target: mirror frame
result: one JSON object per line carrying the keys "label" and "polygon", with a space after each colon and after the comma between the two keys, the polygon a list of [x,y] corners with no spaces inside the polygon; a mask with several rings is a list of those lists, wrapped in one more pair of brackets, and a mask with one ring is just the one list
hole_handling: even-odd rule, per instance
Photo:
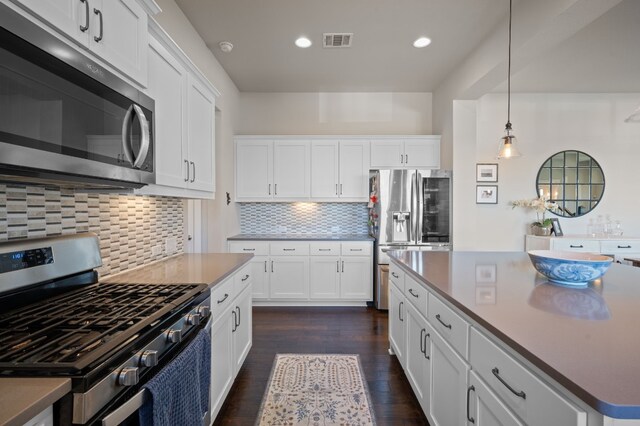
{"label": "mirror frame", "polygon": [[[582,151],[570,149],[557,152],[546,159],[539,168],[537,174],[535,184],[536,195],[540,197],[539,187],[542,185],[554,186],[553,179],[553,169],[557,169],[562,168],[562,182],[554,185],[562,185],[562,198],[555,199],[550,196],[550,201],[559,203],[560,210],[556,211],[549,211],[558,216],[568,218],[575,218],[583,216],[594,210],[600,204],[606,188],[606,181],[603,169],[594,157]],[[570,198],[569,201],[575,201],[576,205],[576,211],[572,214],[566,210],[564,203],[566,199],[566,180],[567,174],[566,157],[566,153],[576,153],[577,157],[581,155],[587,156],[590,160],[589,171],[589,181],[585,183],[581,183],[579,178],[578,171],[580,169],[578,159],[575,166],[576,172],[575,183],[567,183],[576,186],[576,191],[575,198]],[[580,198],[578,185],[589,185],[589,195],[591,195],[594,185],[602,185],[602,191],[598,199],[589,198],[591,199]],[[594,184],[592,181],[593,169],[599,169],[602,175],[602,184],[598,183]],[[553,167],[553,158],[563,153],[563,167]],[[578,214],[579,208],[578,203],[581,201],[589,201],[590,208],[582,213]],[[541,174],[546,168],[550,171],[548,184],[544,183],[540,183]],[[544,166],[549,162],[549,166]]]}

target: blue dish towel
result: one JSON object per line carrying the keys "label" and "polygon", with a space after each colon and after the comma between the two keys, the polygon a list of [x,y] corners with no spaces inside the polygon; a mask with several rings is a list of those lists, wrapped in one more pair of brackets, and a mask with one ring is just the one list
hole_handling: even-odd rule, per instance
{"label": "blue dish towel", "polygon": [[211,338],[208,330],[201,330],[191,343],[172,361],[168,364],[144,386],[152,394],[139,411],[139,418],[141,426],[201,426],[204,414],[208,411],[211,361]]}

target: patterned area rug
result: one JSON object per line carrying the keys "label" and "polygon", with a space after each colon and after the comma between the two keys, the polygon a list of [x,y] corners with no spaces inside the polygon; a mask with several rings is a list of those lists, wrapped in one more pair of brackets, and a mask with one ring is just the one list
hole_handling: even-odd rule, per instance
{"label": "patterned area rug", "polygon": [[358,355],[294,354],[277,354],[267,390],[263,399],[257,422],[258,426],[294,426],[298,425],[319,426],[339,425],[350,426],[376,425],[368,393]]}

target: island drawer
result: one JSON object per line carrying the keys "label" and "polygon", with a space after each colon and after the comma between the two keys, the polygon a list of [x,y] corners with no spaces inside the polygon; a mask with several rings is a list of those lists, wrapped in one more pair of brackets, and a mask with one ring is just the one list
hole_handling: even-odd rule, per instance
{"label": "island drawer", "polygon": [[240,294],[246,286],[251,284],[252,280],[252,264],[246,264],[239,270],[233,275],[234,283],[234,291],[236,295]]}
{"label": "island drawer", "polygon": [[550,387],[539,380],[525,367],[473,327],[470,333],[470,362],[472,367],[507,406],[530,426],[545,426],[553,424],[560,425],[583,426],[587,425],[587,417],[585,412],[580,410]]}
{"label": "island drawer", "polygon": [[559,250],[587,252],[600,253],[600,242],[596,240],[570,239],[559,238],[557,239],[553,239],[553,250]]}
{"label": "island drawer", "polygon": [[211,313],[212,321],[214,322],[219,318],[221,314],[231,303],[235,296],[234,291],[234,276],[228,278],[221,283],[213,287],[211,291]]}
{"label": "island drawer", "polygon": [[309,243],[297,242],[272,242],[270,245],[270,254],[278,256],[309,256]]}
{"label": "island drawer", "polygon": [[426,288],[411,277],[407,275],[405,278],[405,283],[404,292],[406,299],[410,301],[411,304],[417,308],[420,313],[426,317],[427,315],[427,292]]}
{"label": "island drawer", "polygon": [[399,266],[392,262],[389,267],[389,280],[395,284],[402,292],[404,292],[405,272],[401,270]]}
{"label": "island drawer", "polygon": [[468,342],[469,324],[461,317],[450,308],[443,303],[438,297],[433,294],[429,294],[428,299],[427,318],[436,331],[438,331],[443,337],[464,359],[468,359]]}
{"label": "island drawer", "polygon": [[313,256],[339,256],[341,247],[340,243],[334,242],[311,242],[310,245],[310,254]]}
{"label": "island drawer", "polygon": [[262,241],[230,241],[229,244],[229,253],[244,253],[258,255],[269,255],[269,243]]}
{"label": "island drawer", "polygon": [[370,256],[372,251],[372,244],[369,242],[346,242],[342,244],[342,249],[341,254],[344,256]]}
{"label": "island drawer", "polygon": [[640,241],[611,240],[612,241],[600,241],[600,252],[603,254],[617,254],[621,255],[626,254],[633,254],[640,253]]}

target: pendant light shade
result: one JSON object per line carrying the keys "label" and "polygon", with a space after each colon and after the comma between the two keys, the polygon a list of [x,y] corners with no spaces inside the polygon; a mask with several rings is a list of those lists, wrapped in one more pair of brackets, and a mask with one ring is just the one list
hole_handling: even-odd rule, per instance
{"label": "pendant light shade", "polygon": [[512,22],[512,0],[510,0],[509,13],[508,44],[508,92],[507,103],[508,113],[507,122],[505,126],[505,135],[500,140],[498,156],[498,159],[507,159],[521,156],[521,155],[517,147],[517,138],[513,135],[512,126],[510,119],[510,91],[511,85],[510,81],[511,73],[511,44]]}

